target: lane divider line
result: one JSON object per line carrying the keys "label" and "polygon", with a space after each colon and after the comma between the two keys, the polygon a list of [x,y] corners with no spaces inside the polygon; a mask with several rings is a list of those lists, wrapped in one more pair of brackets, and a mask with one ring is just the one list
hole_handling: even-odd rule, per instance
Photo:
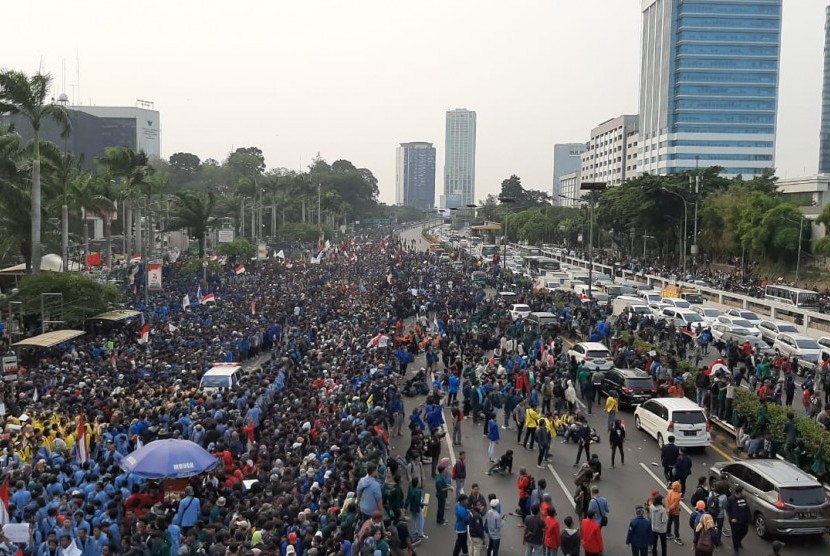
{"label": "lane divider line", "polygon": [[575,504],[572,493],[570,493],[567,487],[562,479],[551,464],[547,464],[547,467],[553,476],[555,480],[564,493],[566,498],[566,499],[572,508],[575,508]]}
{"label": "lane divider line", "polygon": [[[665,480],[663,480],[659,477],[644,463],[640,462],[640,466],[659,484],[661,488],[665,490]],[[685,502],[681,501],[680,505],[683,510],[688,514],[692,513],[691,509]]]}

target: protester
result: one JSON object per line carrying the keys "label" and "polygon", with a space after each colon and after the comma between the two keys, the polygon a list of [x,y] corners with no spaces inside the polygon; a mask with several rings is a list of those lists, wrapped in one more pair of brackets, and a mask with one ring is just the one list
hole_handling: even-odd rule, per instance
{"label": "protester", "polygon": [[626,545],[630,546],[632,552],[632,556],[648,556],[648,548],[652,546],[652,527],[650,521],[645,517],[643,506],[638,505],[635,509],[635,516],[629,524],[626,540]]}
{"label": "protester", "polygon": [[581,530],[582,544],[585,556],[601,556],[604,552],[604,545],[601,527],[597,520],[593,510],[589,510],[586,516],[581,522]]}

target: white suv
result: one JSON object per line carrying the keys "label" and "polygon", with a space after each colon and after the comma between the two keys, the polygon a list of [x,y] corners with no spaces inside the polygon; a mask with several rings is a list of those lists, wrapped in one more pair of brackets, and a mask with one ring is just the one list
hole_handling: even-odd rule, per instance
{"label": "white suv", "polygon": [[788,358],[797,357],[799,361],[799,366],[812,368],[818,361],[821,354],[821,346],[812,338],[804,335],[792,333],[783,333],[778,335],[773,343],[772,348]]}
{"label": "white suv", "polygon": [[581,342],[574,345],[568,352],[569,357],[573,356],[579,364],[584,362],[586,369],[605,371],[613,368],[613,362],[611,353],[604,344],[597,342]]}
{"label": "white suv", "polygon": [[711,444],[710,424],[701,408],[687,398],[653,398],[636,407],[634,413],[635,427],[654,437],[661,448],[668,440],[669,436],[674,436],[676,445],[680,447],[707,447]]}
{"label": "white suv", "polygon": [[677,327],[681,327],[688,328],[694,331],[698,330],[705,325],[702,317],[695,312],[689,309],[670,307],[664,307],[659,318],[669,323],[673,323]]}
{"label": "white suv", "polygon": [[798,330],[794,324],[790,322],[784,321],[766,319],[762,319],[759,323],[758,328],[764,341],[771,345],[772,345],[777,336],[782,333],[790,333],[797,334]]}
{"label": "white suv", "polygon": [[711,325],[716,323],[719,316],[723,315],[723,311],[719,309],[713,307],[709,307],[701,305],[695,305],[691,307],[691,311],[692,310],[700,315],[703,320],[707,325]]}

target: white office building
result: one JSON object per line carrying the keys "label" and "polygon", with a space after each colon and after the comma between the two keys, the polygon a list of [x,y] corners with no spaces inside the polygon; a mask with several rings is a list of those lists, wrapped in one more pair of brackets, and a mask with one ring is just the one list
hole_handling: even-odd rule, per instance
{"label": "white office building", "polygon": [[476,112],[461,108],[446,112],[444,179],[443,208],[453,208],[475,203],[475,165],[476,143]]}
{"label": "white office building", "polygon": [[629,179],[636,176],[636,170],[631,170],[632,166],[637,167],[636,156],[631,150],[637,143],[638,115],[623,115],[603,122],[591,131],[590,141],[586,144],[587,150],[582,155],[581,182],[604,182],[608,187],[617,186]]}

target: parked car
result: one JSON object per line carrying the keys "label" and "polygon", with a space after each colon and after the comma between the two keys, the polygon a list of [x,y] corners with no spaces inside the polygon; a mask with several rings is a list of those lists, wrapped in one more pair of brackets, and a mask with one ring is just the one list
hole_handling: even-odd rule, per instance
{"label": "parked car", "polygon": [[818,339],[817,342],[820,346],[821,354],[819,357],[819,361],[821,361],[823,356],[826,355],[830,358],[830,336],[825,336]]}
{"label": "parked car", "polygon": [[757,327],[761,320],[761,317],[754,312],[749,310],[744,309],[732,308],[725,314],[732,316],[742,318],[748,321]]}
{"label": "parked car", "polygon": [[760,330],[749,321],[743,318],[730,315],[727,314],[719,316],[717,320],[721,323],[743,328],[748,329],[752,335],[760,335]]}
{"label": "parked car", "polygon": [[612,354],[604,344],[597,342],[581,342],[574,345],[568,352],[569,357],[573,356],[578,363],[585,363],[586,368],[593,370],[607,371],[613,368]]}
{"label": "parked car", "polygon": [[764,344],[761,334],[752,334],[749,329],[733,325],[718,322],[712,325],[711,328],[713,338],[727,342],[731,340],[734,343],[741,345],[748,341],[752,346]]}
{"label": "parked car", "polygon": [[501,291],[498,295],[499,304],[500,303],[503,305],[508,305],[515,303],[518,298],[518,294],[512,291]]}
{"label": "parked car", "polygon": [[533,311],[528,305],[524,304],[514,304],[509,305],[509,311],[512,318],[514,320],[527,317]]}
{"label": "parked car", "polygon": [[702,319],[706,324],[711,325],[717,322],[718,317],[724,314],[723,311],[717,308],[700,305],[695,305],[690,308],[700,315]]}
{"label": "parked car", "polygon": [[646,401],[656,396],[657,391],[652,377],[640,369],[625,369],[613,368],[603,374],[600,390],[602,395],[607,397],[612,393],[616,394],[620,407],[633,407]]}
{"label": "parked car", "polygon": [[804,335],[793,333],[782,333],[777,336],[773,343],[772,347],[781,354],[790,358],[797,357],[799,361],[799,366],[811,368],[817,363],[821,354],[821,346],[812,338]]}
{"label": "parked car", "polygon": [[680,447],[707,447],[711,444],[710,424],[703,410],[694,402],[686,398],[654,398],[637,407],[634,413],[635,427],[647,433],[656,439],[660,449],[668,440],[669,436],[674,436],[676,445]]}
{"label": "parked car", "polygon": [[525,324],[532,327],[536,327],[535,330],[545,330],[549,328],[555,327],[558,322],[557,316],[554,313],[537,311],[538,312],[531,312],[528,316],[524,318]]}
{"label": "parked car", "polygon": [[739,461],[714,463],[709,470],[709,475],[717,480],[726,481],[731,490],[740,485],[744,491],[744,496],[749,507],[756,533],[763,538],[775,535],[814,535],[819,536],[830,531],[830,504],[823,486],[813,477],[789,462],[775,459],[752,459]]}
{"label": "parked car", "polygon": [[771,345],[779,334],[784,333],[798,333],[797,327],[791,322],[767,319],[762,319],[759,323],[758,328],[764,341]]}
{"label": "parked car", "polygon": [[652,302],[648,304],[648,308],[649,307],[654,317],[657,318],[661,317],[663,309],[671,306],[660,302]]}

